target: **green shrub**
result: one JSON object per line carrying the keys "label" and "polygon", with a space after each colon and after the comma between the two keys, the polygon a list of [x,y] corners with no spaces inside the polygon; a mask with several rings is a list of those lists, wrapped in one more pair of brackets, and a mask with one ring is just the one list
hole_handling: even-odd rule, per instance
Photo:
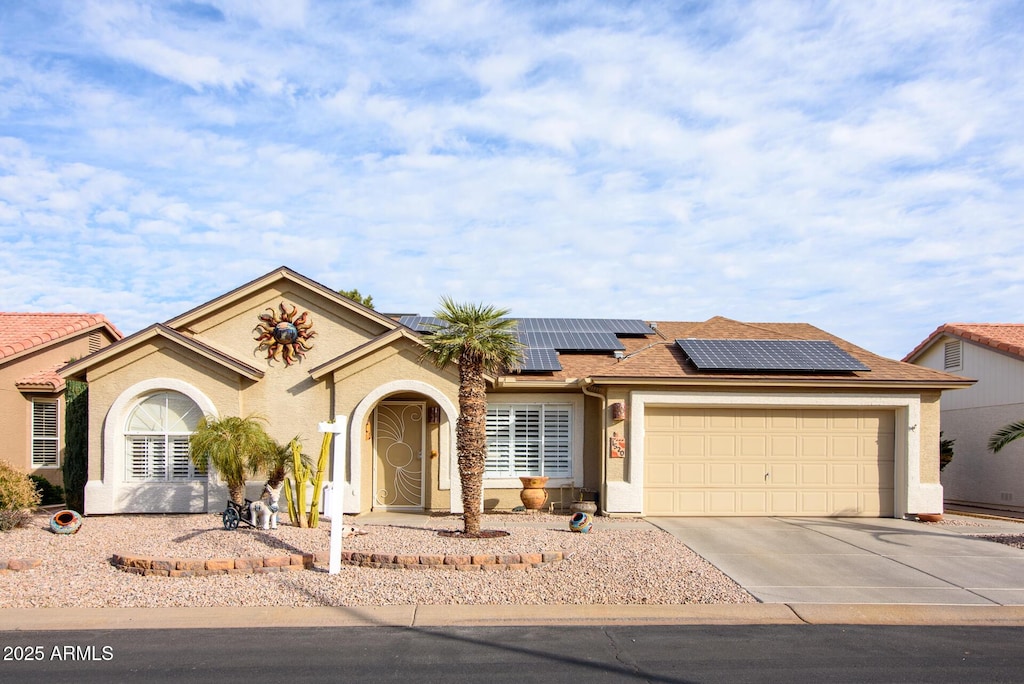
{"label": "green shrub", "polygon": [[29,476],[40,495],[41,499],[40,505],[45,506],[55,504],[64,504],[64,491],[61,486],[52,484],[48,479],[38,475],[31,475]]}
{"label": "green shrub", "polygon": [[24,524],[31,516],[33,508],[40,503],[40,495],[29,476],[17,470],[5,461],[0,461],[0,531],[5,532]]}
{"label": "green shrub", "polygon": [[62,468],[64,494],[67,508],[80,512],[84,512],[84,491],[88,477],[88,387],[86,383],[68,379],[66,383],[65,396],[66,407],[65,412],[65,451]]}

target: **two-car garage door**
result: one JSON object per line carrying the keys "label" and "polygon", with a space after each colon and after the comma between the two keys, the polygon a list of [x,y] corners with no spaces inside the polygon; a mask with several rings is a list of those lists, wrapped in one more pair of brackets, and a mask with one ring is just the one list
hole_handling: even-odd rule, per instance
{"label": "two-car garage door", "polygon": [[895,416],[892,410],[824,409],[759,409],[658,407],[648,406],[645,412],[644,463],[644,515],[775,516],[892,516],[895,432]]}

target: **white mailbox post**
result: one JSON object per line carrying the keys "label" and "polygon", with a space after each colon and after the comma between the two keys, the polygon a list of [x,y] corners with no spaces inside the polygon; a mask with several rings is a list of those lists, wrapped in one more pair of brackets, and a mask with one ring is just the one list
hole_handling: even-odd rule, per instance
{"label": "white mailbox post", "polygon": [[323,421],[319,425],[319,433],[333,433],[335,445],[332,475],[332,494],[330,502],[330,512],[331,524],[329,558],[329,574],[336,574],[340,573],[341,563],[343,520],[343,495],[345,487],[346,435],[346,428],[347,420],[346,416],[338,415],[333,423]]}

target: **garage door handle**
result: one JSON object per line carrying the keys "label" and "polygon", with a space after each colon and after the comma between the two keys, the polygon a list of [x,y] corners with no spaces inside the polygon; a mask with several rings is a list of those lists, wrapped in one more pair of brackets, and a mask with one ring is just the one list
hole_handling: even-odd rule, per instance
{"label": "garage door handle", "polygon": [[768,472],[766,472],[764,478],[765,482],[766,481],[769,479],[770,473]]}

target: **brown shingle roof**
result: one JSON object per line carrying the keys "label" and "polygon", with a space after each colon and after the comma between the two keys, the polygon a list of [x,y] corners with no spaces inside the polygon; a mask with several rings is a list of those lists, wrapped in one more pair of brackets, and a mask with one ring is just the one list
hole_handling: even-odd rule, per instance
{"label": "brown shingle roof", "polygon": [[0,360],[7,358],[71,335],[83,330],[101,325],[109,327],[118,337],[122,336],[119,330],[101,314],[83,313],[8,313],[0,312]]}
{"label": "brown shingle roof", "polygon": [[[811,325],[803,323],[746,323],[722,317],[715,317],[703,322],[657,322],[657,334],[643,338],[620,338],[626,348],[622,360],[616,359],[607,354],[559,354],[559,361],[564,369],[552,374],[524,373],[513,376],[525,380],[560,380],[589,377],[596,379],[679,380],[722,379],[751,381],[810,380],[851,380],[869,383],[885,382],[939,384],[963,381],[948,374],[879,356]],[[830,340],[871,370],[828,375],[774,373],[768,374],[711,372],[698,370],[689,362],[674,340],[684,338],[713,339],[763,339]]]}
{"label": "brown shingle roof", "polygon": [[954,336],[992,348],[1024,359],[1024,324],[1008,323],[948,323],[939,327],[902,360],[911,361],[931,345],[933,341],[944,334]]}

